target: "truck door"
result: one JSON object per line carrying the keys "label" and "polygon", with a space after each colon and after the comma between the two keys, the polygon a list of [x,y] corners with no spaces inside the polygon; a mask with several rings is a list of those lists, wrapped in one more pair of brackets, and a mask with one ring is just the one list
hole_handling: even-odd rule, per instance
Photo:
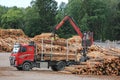
{"label": "truck door", "polygon": [[26,61],[33,61],[34,59],[34,48],[25,46],[21,46],[20,50],[19,59],[19,64],[22,64]]}

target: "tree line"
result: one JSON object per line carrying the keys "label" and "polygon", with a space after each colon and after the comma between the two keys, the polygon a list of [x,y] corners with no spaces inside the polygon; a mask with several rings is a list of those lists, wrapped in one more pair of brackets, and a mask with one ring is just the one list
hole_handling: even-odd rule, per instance
{"label": "tree line", "polygon": [[[25,33],[27,35],[30,37],[32,37],[41,33],[52,32],[52,31],[54,28],[66,15],[71,16],[79,27],[82,32],[88,31],[92,31],[94,34],[94,39],[97,40],[108,40],[106,39],[113,40],[120,40],[120,0],[68,0],[68,2],[67,4],[63,2],[62,2],[58,8],[57,3],[55,0],[35,0],[31,2],[31,6],[30,6],[26,8],[19,8],[15,6],[14,7],[10,7],[0,6],[0,28],[9,29],[13,28],[16,29],[22,29]],[[60,37],[67,38],[77,34],[73,28],[69,23],[70,22],[66,22],[57,32],[57,33]]]}

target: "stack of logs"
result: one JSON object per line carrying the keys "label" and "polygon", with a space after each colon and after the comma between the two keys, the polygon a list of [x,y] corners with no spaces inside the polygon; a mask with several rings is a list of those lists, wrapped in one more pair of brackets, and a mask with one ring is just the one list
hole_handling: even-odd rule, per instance
{"label": "stack of logs", "polygon": [[[72,60],[79,60],[81,55],[76,53],[78,53],[79,51],[79,54],[82,49],[81,42],[81,38],[79,37],[78,39],[78,36],[75,36],[67,40],[62,38],[59,38],[56,34],[57,38],[54,39],[56,40],[52,40],[53,37],[51,35],[53,34],[49,33],[43,33],[40,35],[38,35],[33,38],[33,40],[37,45],[38,48],[37,49],[38,58],[36,59],[40,59],[40,56],[42,52],[44,55],[44,60],[50,60],[51,57],[52,55],[52,59],[51,60],[58,60],[58,61],[61,60],[67,60],[65,59]],[[69,50],[68,53],[67,55],[67,50]],[[68,46],[67,44],[68,42]],[[79,58],[76,58],[77,57]]]}
{"label": "stack of logs", "polygon": [[[69,71],[74,74],[90,75],[118,75],[116,76],[120,75],[120,49],[115,48],[117,49],[109,48],[111,49],[100,48],[99,46],[95,46],[95,45],[91,47],[91,50],[89,47],[89,53],[87,55],[90,59],[86,62],[81,62],[80,65],[76,65],[67,70],[68,71]],[[72,70],[72,71],[70,70],[71,68]]]}
{"label": "stack of logs", "polygon": [[17,42],[24,43],[28,43],[30,40],[24,33],[21,29],[0,29],[0,52],[11,52],[14,44]]}
{"label": "stack of logs", "polygon": [[71,73],[75,74],[79,74],[94,75],[120,75],[120,58],[114,58],[110,59],[104,59],[103,62],[97,62],[94,64],[93,62],[93,65],[91,61],[91,64],[87,64],[86,66],[82,65],[84,66],[79,66],[75,67],[75,70]]}
{"label": "stack of logs", "polygon": [[0,29],[0,37],[5,38],[11,37],[12,38],[23,37],[27,37],[21,29]]}

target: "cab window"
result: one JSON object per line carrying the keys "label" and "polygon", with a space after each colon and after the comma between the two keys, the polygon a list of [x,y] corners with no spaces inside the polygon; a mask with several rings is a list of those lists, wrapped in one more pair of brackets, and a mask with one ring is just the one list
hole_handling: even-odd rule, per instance
{"label": "cab window", "polygon": [[26,52],[27,51],[26,47],[21,47],[21,52]]}

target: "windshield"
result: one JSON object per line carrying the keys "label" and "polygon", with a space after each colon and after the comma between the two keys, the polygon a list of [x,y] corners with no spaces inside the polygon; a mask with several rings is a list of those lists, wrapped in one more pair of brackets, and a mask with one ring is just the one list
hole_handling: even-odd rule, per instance
{"label": "windshield", "polygon": [[21,45],[14,45],[13,51],[11,52],[15,53],[19,52],[20,46]]}

